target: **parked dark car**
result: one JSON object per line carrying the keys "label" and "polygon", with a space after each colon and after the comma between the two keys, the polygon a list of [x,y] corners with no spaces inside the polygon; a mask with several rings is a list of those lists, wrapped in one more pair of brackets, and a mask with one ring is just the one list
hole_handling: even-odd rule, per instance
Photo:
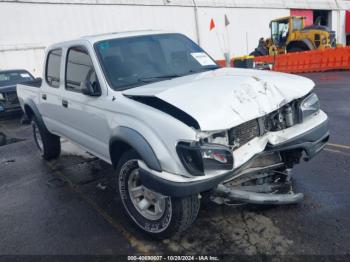
{"label": "parked dark car", "polygon": [[21,112],[21,108],[18,99],[16,91],[16,86],[17,84],[29,81],[33,81],[34,77],[28,71],[21,69],[16,70],[1,70],[0,73],[0,117],[5,115],[7,116],[12,114]]}

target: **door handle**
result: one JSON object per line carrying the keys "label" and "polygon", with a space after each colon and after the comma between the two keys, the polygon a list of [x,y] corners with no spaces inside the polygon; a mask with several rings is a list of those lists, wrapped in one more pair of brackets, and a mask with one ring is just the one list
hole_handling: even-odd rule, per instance
{"label": "door handle", "polygon": [[68,101],[66,100],[62,100],[62,106],[67,108],[68,106]]}
{"label": "door handle", "polygon": [[45,100],[47,99],[47,95],[46,94],[42,94],[42,99]]}

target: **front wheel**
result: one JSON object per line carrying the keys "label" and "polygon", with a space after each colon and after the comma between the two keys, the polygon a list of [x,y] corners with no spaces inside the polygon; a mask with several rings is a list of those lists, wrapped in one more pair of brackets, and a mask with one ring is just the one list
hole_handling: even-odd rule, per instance
{"label": "front wheel", "polygon": [[120,160],[116,170],[118,189],[123,205],[128,215],[137,226],[143,231],[157,238],[168,238],[177,234],[187,229],[193,222],[197,216],[200,205],[200,201],[197,195],[180,198],[176,198],[162,195],[143,186],[139,176],[139,167],[137,161],[141,159],[133,149],[124,153]]}

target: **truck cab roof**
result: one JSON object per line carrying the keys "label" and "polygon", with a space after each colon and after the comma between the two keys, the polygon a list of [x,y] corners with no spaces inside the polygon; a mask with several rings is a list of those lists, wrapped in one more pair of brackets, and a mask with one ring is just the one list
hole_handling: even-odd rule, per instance
{"label": "truck cab roof", "polygon": [[48,49],[53,49],[58,47],[67,46],[74,44],[76,44],[83,41],[88,42],[92,45],[97,42],[105,40],[130,37],[147,35],[160,34],[172,33],[171,31],[159,30],[136,30],[134,31],[129,31],[113,32],[100,34],[84,36],[76,39],[57,43],[48,47]]}

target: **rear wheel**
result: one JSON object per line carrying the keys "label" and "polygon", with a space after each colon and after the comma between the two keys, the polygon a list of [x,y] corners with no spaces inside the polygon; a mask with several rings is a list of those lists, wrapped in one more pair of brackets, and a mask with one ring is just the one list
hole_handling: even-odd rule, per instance
{"label": "rear wheel", "polygon": [[181,232],[188,228],[193,222],[197,216],[199,209],[200,201],[197,195],[180,198],[176,198],[162,195],[143,186],[139,176],[139,167],[137,161],[141,159],[134,150],[128,150],[121,158],[117,167],[116,171],[118,190],[124,207],[128,215],[137,226],[143,231],[157,238],[168,238]]}
{"label": "rear wheel", "polygon": [[60,137],[50,133],[35,117],[33,117],[32,122],[32,126],[33,130],[34,140],[42,156],[45,160],[49,160],[54,159],[59,157],[61,150]]}

